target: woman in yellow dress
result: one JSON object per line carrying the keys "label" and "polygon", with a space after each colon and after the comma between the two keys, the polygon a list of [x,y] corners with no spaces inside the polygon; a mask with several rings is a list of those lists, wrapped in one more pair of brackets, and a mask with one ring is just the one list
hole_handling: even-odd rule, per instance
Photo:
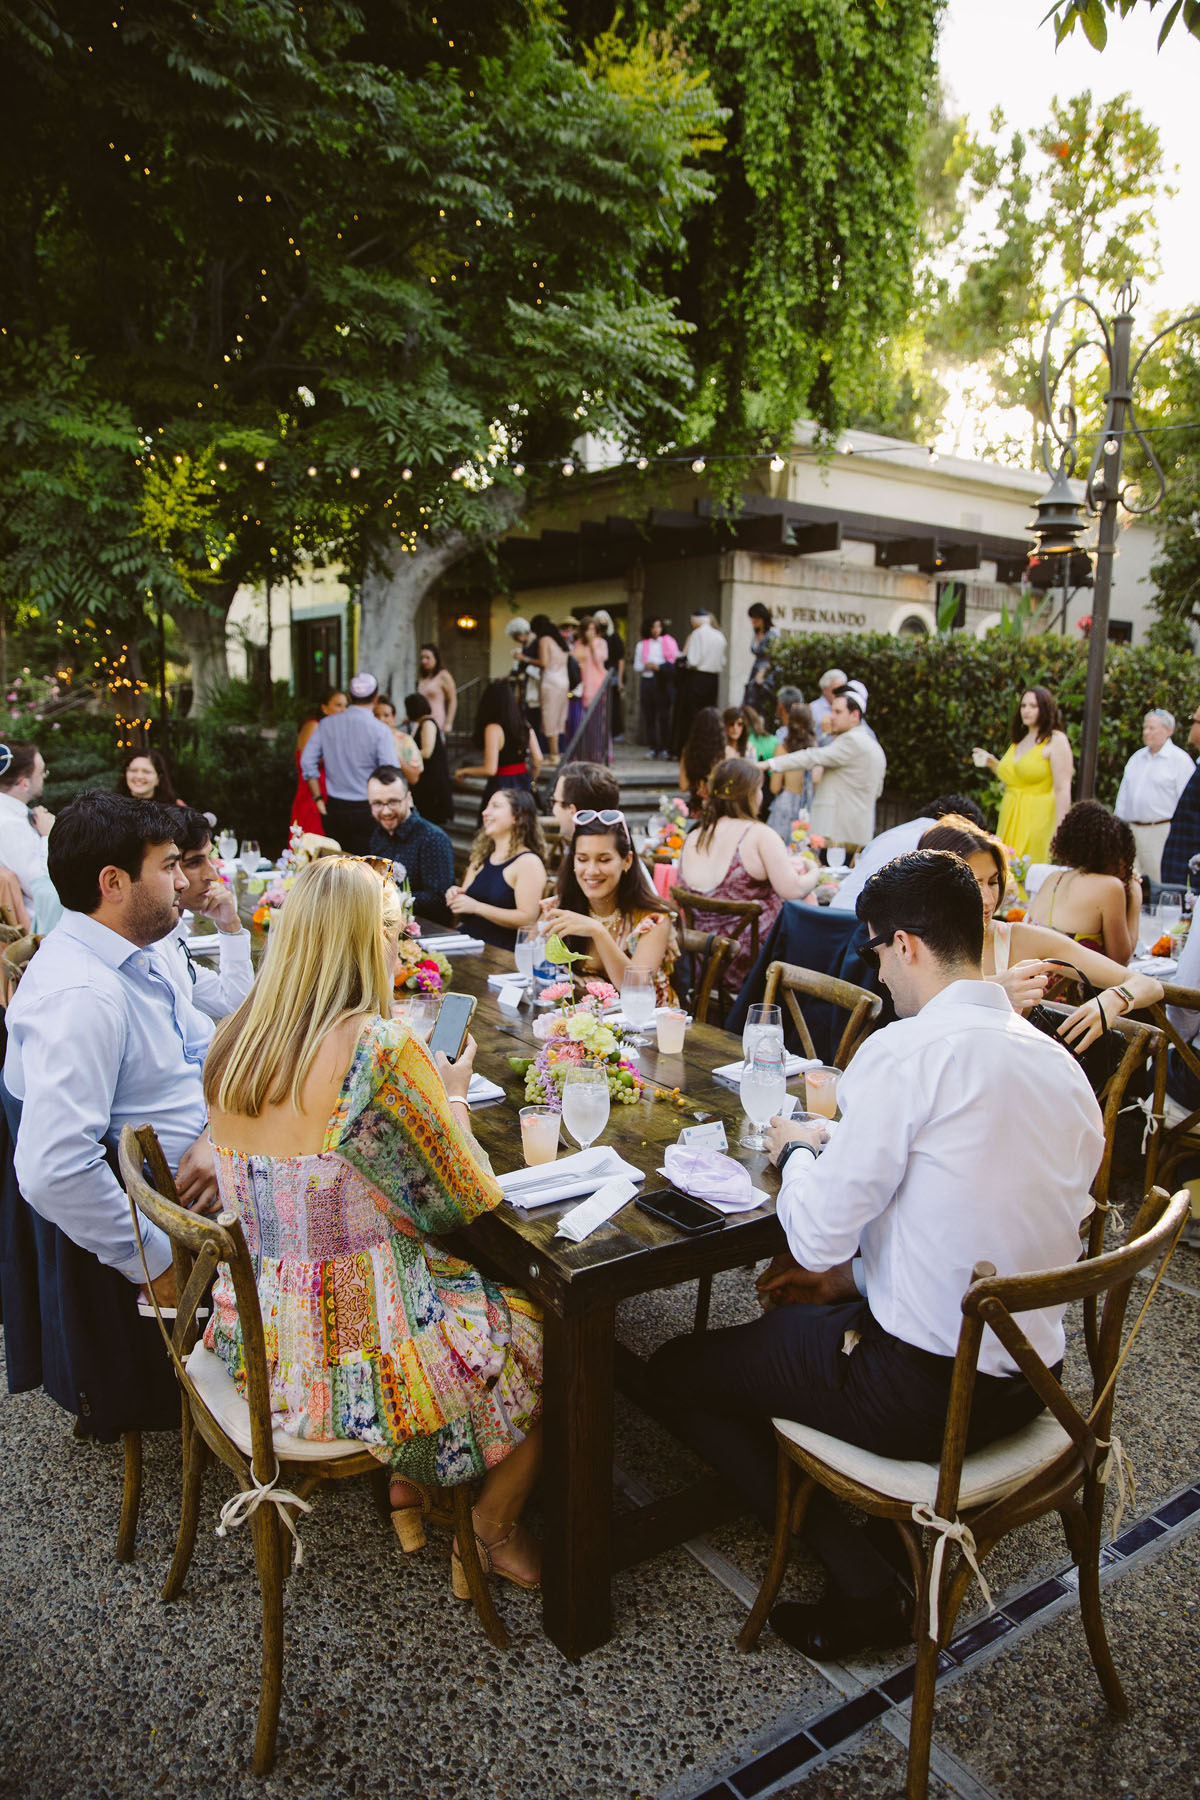
{"label": "woman in yellow dress", "polygon": [[1051,838],[1070,807],[1073,766],[1072,748],[1061,726],[1057,705],[1048,688],[1036,687],[1025,691],[1012,721],[1011,744],[1000,760],[980,746],[971,752],[977,766],[990,768],[1006,788],[997,825],[997,837],[1017,856],[1027,856],[1034,862],[1047,862]]}

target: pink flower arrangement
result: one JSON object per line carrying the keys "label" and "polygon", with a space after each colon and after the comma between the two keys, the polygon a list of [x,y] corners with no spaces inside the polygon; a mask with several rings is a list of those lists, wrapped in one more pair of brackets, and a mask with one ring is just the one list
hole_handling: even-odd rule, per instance
{"label": "pink flower arrangement", "polygon": [[584,982],[584,990],[586,995],[604,1005],[616,1000],[618,996],[617,989],[610,983],[600,980]]}
{"label": "pink flower arrangement", "polygon": [[552,1003],[566,1000],[572,997],[574,989],[573,981],[565,980],[547,986],[541,990],[540,999]]}

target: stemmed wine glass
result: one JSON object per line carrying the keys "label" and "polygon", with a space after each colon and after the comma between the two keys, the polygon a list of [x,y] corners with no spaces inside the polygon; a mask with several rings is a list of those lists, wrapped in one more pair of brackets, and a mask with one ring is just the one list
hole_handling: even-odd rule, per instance
{"label": "stemmed wine glass", "polygon": [[629,967],[623,973],[621,985],[621,1003],[623,1011],[635,1030],[634,1042],[641,1046],[648,1041],[645,1035],[646,1029],[654,1022],[656,999],[655,975],[653,971],[645,968]]}
{"label": "stemmed wine glass", "polygon": [[777,1050],[781,1057],[784,1049],[782,1010],[778,1004],[757,1004],[750,1006],[743,1032],[742,1046],[744,1063],[750,1063],[760,1045],[766,1050]]}
{"label": "stemmed wine glass", "polygon": [[591,1067],[576,1067],[567,1071],[562,1090],[562,1120],[582,1151],[587,1150],[606,1127],[610,1113],[610,1097],[607,1076],[603,1069]]}
{"label": "stemmed wine glass", "polygon": [[769,1120],[781,1110],[786,1094],[783,1051],[760,1045],[744,1064],[740,1081],[740,1097],[742,1106],[750,1122],[738,1140],[742,1146],[761,1153],[767,1150],[765,1128]]}
{"label": "stemmed wine glass", "polygon": [[254,874],[257,870],[262,857],[258,840],[248,838],[241,841],[239,860],[247,875]]}
{"label": "stemmed wine glass", "polygon": [[826,858],[827,866],[832,869],[842,869],[846,864],[846,850],[844,846],[836,845],[829,845],[826,851]]}

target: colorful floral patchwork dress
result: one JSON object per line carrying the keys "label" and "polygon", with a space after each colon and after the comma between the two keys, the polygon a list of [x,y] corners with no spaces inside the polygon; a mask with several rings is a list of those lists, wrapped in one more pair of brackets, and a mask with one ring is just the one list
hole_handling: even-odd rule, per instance
{"label": "colorful floral patchwork dress", "polygon": [[[453,1486],[478,1477],[505,1458],[539,1417],[542,1356],[540,1311],[525,1293],[492,1283],[436,1241],[500,1204],[501,1192],[459,1127],[426,1047],[399,1021],[376,1020],[364,1031],[319,1153],[287,1158],[215,1149],[221,1202],[241,1219],[255,1271],[263,1319],[274,1424],[287,1432],[308,1438],[357,1440],[408,1479]],[[218,1277],[207,1338],[244,1392],[242,1342],[231,1280],[224,1269]]]}

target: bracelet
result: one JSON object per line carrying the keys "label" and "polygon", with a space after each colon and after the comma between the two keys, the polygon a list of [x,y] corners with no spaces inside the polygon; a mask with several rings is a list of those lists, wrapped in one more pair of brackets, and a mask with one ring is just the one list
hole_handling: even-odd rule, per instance
{"label": "bracelet", "polygon": [[451,1104],[460,1104],[464,1106],[469,1114],[472,1111],[469,1102],[465,1096],[447,1096]]}

